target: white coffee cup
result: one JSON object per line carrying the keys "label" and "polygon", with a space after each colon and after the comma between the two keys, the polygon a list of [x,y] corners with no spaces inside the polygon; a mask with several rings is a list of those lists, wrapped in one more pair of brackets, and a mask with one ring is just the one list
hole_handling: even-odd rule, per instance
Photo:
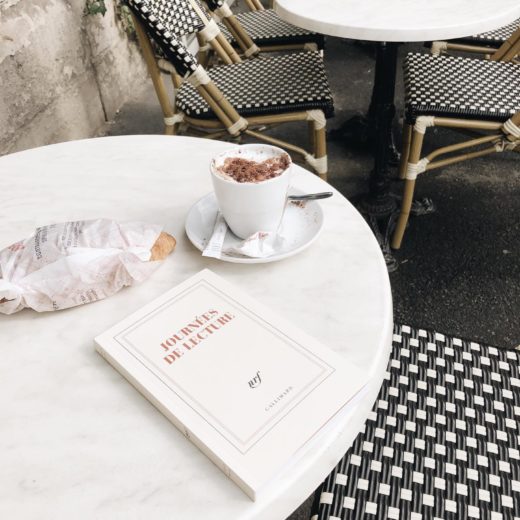
{"label": "white coffee cup", "polygon": [[[219,207],[229,227],[236,236],[245,239],[259,231],[268,232],[276,232],[281,222],[287,201],[287,196],[291,178],[292,164],[290,157],[285,151],[280,148],[269,145],[259,144],[248,144],[236,147],[218,155],[211,160],[210,167],[211,176],[216,197]],[[217,169],[223,165],[226,158],[237,157],[259,162],[276,157],[283,155],[288,157],[289,165],[281,174],[273,178],[256,182],[238,182],[225,176]]]}

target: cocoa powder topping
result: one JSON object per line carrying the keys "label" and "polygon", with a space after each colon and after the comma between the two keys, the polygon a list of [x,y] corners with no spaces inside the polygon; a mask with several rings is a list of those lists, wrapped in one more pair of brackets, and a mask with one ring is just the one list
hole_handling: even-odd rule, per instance
{"label": "cocoa powder topping", "polygon": [[267,159],[261,162],[254,161],[238,157],[229,157],[225,159],[223,165],[218,168],[219,172],[239,183],[250,182],[256,183],[276,177],[280,175],[286,170],[289,165],[289,158],[286,154]]}

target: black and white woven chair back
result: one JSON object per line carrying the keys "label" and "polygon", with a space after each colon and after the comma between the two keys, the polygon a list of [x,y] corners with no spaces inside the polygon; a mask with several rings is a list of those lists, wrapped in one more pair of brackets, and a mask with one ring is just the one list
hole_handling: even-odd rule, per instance
{"label": "black and white woven chair back", "polygon": [[161,20],[167,29],[176,36],[180,37],[196,33],[204,28],[204,23],[194,9],[189,0],[147,0],[151,8]]}
{"label": "black and white woven chair back", "polygon": [[346,455],[323,484],[311,520],[391,519],[398,520],[515,520],[520,518],[520,354],[515,351],[508,351],[419,329],[396,325],[394,333],[393,348],[386,378],[374,407],[362,432]]}
{"label": "black and white woven chair back", "polygon": [[137,19],[141,22],[148,34],[152,38],[175,68],[176,72],[184,78],[188,77],[198,69],[198,62],[181,41],[181,37],[198,31],[205,26],[189,3],[183,0],[127,0],[127,4]]}

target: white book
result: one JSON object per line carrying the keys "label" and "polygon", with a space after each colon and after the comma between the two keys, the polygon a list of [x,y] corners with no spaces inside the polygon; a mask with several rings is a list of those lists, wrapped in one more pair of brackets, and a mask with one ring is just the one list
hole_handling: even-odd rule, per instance
{"label": "white book", "polygon": [[203,270],[148,304],[95,339],[98,352],[161,411],[184,435],[200,449],[253,500],[261,488],[294,459],[297,454],[361,390],[368,380],[366,373],[215,274],[208,270]]}

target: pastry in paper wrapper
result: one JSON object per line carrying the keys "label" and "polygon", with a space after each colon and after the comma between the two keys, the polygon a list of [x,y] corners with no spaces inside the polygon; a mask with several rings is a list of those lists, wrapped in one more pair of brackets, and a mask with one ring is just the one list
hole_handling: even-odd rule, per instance
{"label": "pastry in paper wrapper", "polygon": [[10,246],[0,252],[0,313],[11,314],[27,307],[40,311],[49,311],[67,308],[99,300],[111,295],[122,288],[144,280],[161,264],[157,261],[165,258],[175,247],[175,238],[161,231],[161,226],[140,222],[130,222],[120,223],[105,219],[69,222],[37,228],[34,235]]}

